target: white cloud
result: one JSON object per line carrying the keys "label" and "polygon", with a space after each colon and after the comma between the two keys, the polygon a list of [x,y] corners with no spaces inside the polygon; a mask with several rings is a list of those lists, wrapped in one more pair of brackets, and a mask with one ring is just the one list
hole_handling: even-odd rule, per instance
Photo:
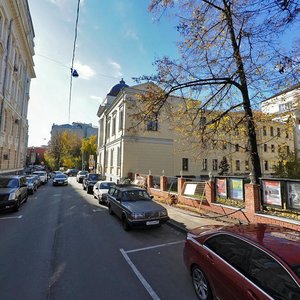
{"label": "white cloud", "polygon": [[121,69],[121,65],[114,61],[110,61],[110,65],[113,67],[114,71],[114,76],[119,77],[121,77],[123,75],[121,71],[122,67]]}
{"label": "white cloud", "polygon": [[103,98],[98,96],[92,95],[90,95],[90,99],[94,100],[98,100],[101,101],[102,99]]}
{"label": "white cloud", "polygon": [[74,69],[76,69],[79,75],[79,78],[87,80],[91,80],[90,79],[95,77],[96,75],[96,73],[90,66],[82,64],[78,61],[77,60],[74,64]]}
{"label": "white cloud", "polygon": [[125,32],[125,37],[127,37],[134,40],[139,40],[139,38],[137,34],[133,30],[129,29]]}

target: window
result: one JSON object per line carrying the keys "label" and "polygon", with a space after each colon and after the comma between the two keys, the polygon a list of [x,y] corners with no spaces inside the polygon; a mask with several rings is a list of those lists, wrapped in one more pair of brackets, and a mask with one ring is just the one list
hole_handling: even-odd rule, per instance
{"label": "window", "polygon": [[107,123],[106,134],[107,138],[111,137],[110,136],[110,127],[111,119],[109,119]]}
{"label": "window", "polygon": [[235,147],[235,151],[239,152],[239,144],[236,144]]}
{"label": "window", "polygon": [[158,129],[158,121],[156,120],[148,120],[146,124],[146,130],[149,131],[157,131]]}
{"label": "window", "polygon": [[218,170],[218,160],[217,159],[213,159],[212,161],[213,165],[213,170]]}
{"label": "window", "polygon": [[182,170],[184,171],[188,171],[188,158],[182,158]]}
{"label": "window", "polygon": [[116,114],[114,114],[112,118],[112,135],[113,137],[116,133]]}
{"label": "window", "polygon": [[270,135],[273,136],[274,136],[274,129],[271,125],[270,130]]}
{"label": "window", "polygon": [[263,126],[263,130],[262,128],[263,132],[263,136],[266,136],[267,134],[266,126]]}
{"label": "window", "polygon": [[205,243],[205,245],[222,258],[244,275],[248,274],[247,273],[248,267],[248,263],[247,259],[251,251],[251,246],[244,242],[234,237],[221,234],[222,235],[217,235],[209,239]]}
{"label": "window", "polygon": [[249,273],[247,277],[258,286],[275,299],[300,299],[300,291],[298,286],[290,276],[286,270],[273,258],[266,253],[256,248],[252,247],[251,259],[249,259]]}
{"label": "window", "polygon": [[281,133],[280,128],[277,128],[277,137],[280,137],[281,135]]}
{"label": "window", "polygon": [[271,152],[274,153],[275,151],[275,147],[272,143],[271,148]]}
{"label": "window", "polygon": [[113,167],[114,151],[114,149],[111,149],[111,153],[110,162],[110,166]]}
{"label": "window", "polygon": [[240,171],[240,160],[236,160],[236,171]]}
{"label": "window", "polygon": [[120,108],[119,115],[119,130],[120,132],[123,128],[123,124],[124,112],[123,107],[121,110]]}
{"label": "window", "polygon": [[207,159],[203,159],[202,164],[202,168],[203,170],[207,170]]}
{"label": "window", "polygon": [[268,161],[264,161],[264,167],[265,171],[268,171],[269,167],[268,165]]}
{"label": "window", "polygon": [[121,165],[121,152],[120,147],[117,147],[117,166],[120,167]]}
{"label": "window", "polygon": [[264,144],[264,152],[267,152],[267,144]]}
{"label": "window", "polygon": [[245,162],[245,171],[249,171],[249,162],[247,159]]}

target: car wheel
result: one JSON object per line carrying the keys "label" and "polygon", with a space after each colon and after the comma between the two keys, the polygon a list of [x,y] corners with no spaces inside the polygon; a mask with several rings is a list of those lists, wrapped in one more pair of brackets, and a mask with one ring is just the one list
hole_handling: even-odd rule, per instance
{"label": "car wheel", "polygon": [[207,279],[205,275],[201,269],[197,266],[194,266],[192,270],[192,280],[195,291],[199,299],[204,300],[211,300],[212,298],[212,293]]}
{"label": "car wheel", "polygon": [[86,190],[86,188],[87,187],[83,186],[83,190]]}
{"label": "car wheel", "polygon": [[19,198],[16,202],[16,203],[13,209],[15,212],[19,211],[20,207],[20,200]]}
{"label": "car wheel", "polygon": [[108,211],[110,215],[114,215],[114,213],[111,207],[111,205],[108,206]]}
{"label": "car wheel", "polygon": [[130,229],[130,224],[129,226],[127,218],[124,214],[122,217],[122,226],[125,231],[129,231]]}

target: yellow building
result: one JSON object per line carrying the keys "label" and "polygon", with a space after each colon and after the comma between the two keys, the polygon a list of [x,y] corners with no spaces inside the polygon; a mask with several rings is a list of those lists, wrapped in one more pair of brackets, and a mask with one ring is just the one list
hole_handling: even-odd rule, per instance
{"label": "yellow building", "polygon": [[33,58],[34,52],[34,31],[28,5],[27,0],[12,1],[10,0],[1,0],[0,3],[0,173],[10,173],[22,170],[25,165],[28,139],[28,126],[27,113],[29,97],[30,80],[35,77]]}
{"label": "yellow building", "polygon": [[[219,173],[221,161],[226,157],[229,168],[227,174],[236,175],[243,175],[251,173],[251,166],[247,144],[247,138],[242,129],[232,130],[228,133],[219,131],[210,138],[203,139],[190,124],[191,117],[184,109],[184,100],[176,96],[169,97],[167,103],[158,114],[149,114],[146,119],[138,117],[144,112],[140,96],[156,86],[151,83],[137,85],[130,87],[123,81],[113,87],[100,106],[97,114],[99,118],[97,171],[105,175],[107,179],[117,181],[133,173],[173,176],[186,176],[207,177],[211,171],[215,176]],[[292,134],[286,137],[286,127],[284,123],[268,121],[267,125],[261,121],[257,125],[257,137],[262,170],[265,176],[273,173],[272,167],[278,159],[278,149],[285,146],[288,151],[294,151]],[[206,122],[209,117],[205,112],[200,118],[200,122]],[[234,120],[234,113],[229,117]],[[231,122],[226,121],[224,126]]]}

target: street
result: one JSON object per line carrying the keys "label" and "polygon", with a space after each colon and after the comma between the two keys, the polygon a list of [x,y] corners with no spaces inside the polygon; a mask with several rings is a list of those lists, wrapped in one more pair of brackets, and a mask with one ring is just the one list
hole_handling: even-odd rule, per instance
{"label": "street", "polygon": [[127,232],[123,230],[119,219],[109,215],[106,207],[98,204],[97,200],[83,190],[81,184],[77,183],[74,177],[69,177],[69,186],[53,187],[51,180],[45,185],[41,186],[34,195],[29,196],[27,203],[22,205],[20,211],[16,213],[10,212],[0,213],[0,298],[4,300],[79,299],[196,299],[190,277],[183,263],[182,254],[184,243],[185,235],[166,224],[158,228],[137,229]]}

